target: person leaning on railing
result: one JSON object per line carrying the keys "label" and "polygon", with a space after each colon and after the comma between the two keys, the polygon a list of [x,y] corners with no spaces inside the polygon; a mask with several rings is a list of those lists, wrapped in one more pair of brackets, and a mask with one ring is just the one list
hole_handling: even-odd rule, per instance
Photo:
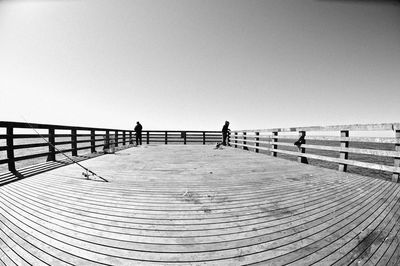
{"label": "person leaning on railing", "polygon": [[[227,144],[227,138],[229,134],[230,130],[228,127],[229,127],[229,121],[225,121],[225,123],[222,129],[222,139],[223,137],[222,145],[226,146]],[[229,143],[228,144],[229,146]]]}

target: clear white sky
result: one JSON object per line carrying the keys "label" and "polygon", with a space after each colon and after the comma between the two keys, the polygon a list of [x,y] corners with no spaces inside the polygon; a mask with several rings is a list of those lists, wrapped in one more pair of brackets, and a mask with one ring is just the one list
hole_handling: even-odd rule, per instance
{"label": "clear white sky", "polygon": [[389,1],[373,1],[369,5],[358,1],[310,0],[221,1],[217,0],[80,0],[57,1],[0,0],[0,120],[23,121],[22,116],[31,122],[102,127],[132,128],[138,119],[146,129],[193,129],[220,130],[225,120],[231,121],[231,129],[241,129],[340,124],[398,122],[400,113],[400,6]]}

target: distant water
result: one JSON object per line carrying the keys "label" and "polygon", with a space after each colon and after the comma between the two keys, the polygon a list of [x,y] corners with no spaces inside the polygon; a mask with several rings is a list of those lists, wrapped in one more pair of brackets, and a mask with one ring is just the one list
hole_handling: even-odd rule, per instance
{"label": "distant water", "polygon": [[[394,158],[367,155],[353,154],[349,154],[349,159],[365,162],[375,163],[393,166],[394,162]],[[391,178],[392,173],[373,170],[352,166],[348,166],[348,172],[374,177],[385,178]],[[394,144],[360,143],[362,142],[350,142],[350,147],[357,148],[363,148],[381,150],[394,150]],[[15,151],[15,157],[27,155],[35,153],[40,153],[49,151],[47,147],[39,147],[37,148],[23,149]],[[308,159],[308,164],[333,169],[338,169],[338,164],[312,159]],[[16,162],[16,167],[19,168],[35,164],[45,162],[47,157],[39,157],[41,158],[32,159],[20,162]],[[320,155],[338,158],[340,153],[338,152],[315,150],[307,149],[305,153],[310,153]],[[340,142],[336,141],[316,141],[307,140],[307,144],[330,146],[340,146]],[[15,145],[33,143],[45,143],[45,141],[41,139],[20,139],[15,140]],[[294,161],[297,161],[297,156],[292,156],[278,153],[278,157]],[[297,151],[296,146],[290,147],[282,146],[278,148],[293,151]],[[71,149],[71,144],[67,145],[57,146],[58,149]],[[4,172],[8,169],[6,164],[0,165],[0,172]],[[69,141],[71,138],[56,138],[56,142]],[[0,151],[0,159],[6,159],[6,151]],[[86,154],[90,152],[90,149],[77,151],[81,155]],[[78,143],[78,148],[80,147],[89,146],[89,143]],[[78,140],[88,140],[90,137],[78,137]],[[0,140],[0,146],[6,146],[5,140]],[[56,159],[64,159],[64,155],[58,154]],[[293,140],[279,140],[282,142],[293,143]],[[97,141],[95,145],[103,144],[103,141]],[[102,147],[98,147],[96,151],[102,151]],[[261,151],[259,152],[262,153],[269,154],[269,152]],[[67,155],[71,155],[71,153],[67,153]],[[259,145],[262,147],[266,145]]]}

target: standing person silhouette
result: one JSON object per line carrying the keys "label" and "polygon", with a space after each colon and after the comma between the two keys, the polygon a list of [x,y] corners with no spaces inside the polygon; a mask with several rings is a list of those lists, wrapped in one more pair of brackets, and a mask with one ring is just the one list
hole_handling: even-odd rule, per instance
{"label": "standing person silhouette", "polygon": [[138,145],[142,145],[142,128],[143,128],[139,121],[138,121],[134,129],[136,137],[136,144]]}
{"label": "standing person silhouette", "polygon": [[225,123],[222,129],[222,139],[223,137],[222,145],[226,146],[227,144],[227,139],[230,129],[228,128],[229,126],[229,121],[225,121]]}

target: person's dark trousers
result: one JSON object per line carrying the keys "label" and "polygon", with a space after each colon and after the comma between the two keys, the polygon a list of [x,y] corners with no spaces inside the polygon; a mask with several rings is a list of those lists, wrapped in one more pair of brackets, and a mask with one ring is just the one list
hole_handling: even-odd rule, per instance
{"label": "person's dark trousers", "polygon": [[223,136],[223,140],[222,145],[226,146],[228,144],[226,143],[227,137],[227,133],[222,133]]}
{"label": "person's dark trousers", "polygon": [[142,145],[142,138],[141,133],[137,134],[136,135],[136,144],[138,145]]}

